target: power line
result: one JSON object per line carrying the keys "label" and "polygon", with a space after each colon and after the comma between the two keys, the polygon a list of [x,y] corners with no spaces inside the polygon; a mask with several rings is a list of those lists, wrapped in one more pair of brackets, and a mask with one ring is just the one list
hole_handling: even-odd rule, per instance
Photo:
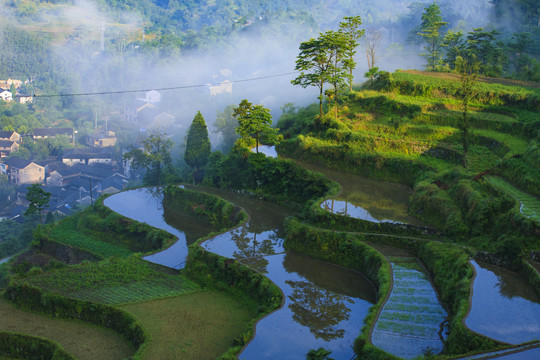
{"label": "power line", "polygon": [[[108,95],[111,94],[139,93],[141,92],[156,91],[163,91],[183,89],[196,88],[206,87],[211,86],[223,84],[221,82],[220,83],[200,84],[158,88],[146,89],[128,90],[108,91],[100,92],[78,93],[54,94],[33,94],[34,98],[56,97],[79,96]],[[296,71],[292,72],[265,76],[257,77],[238,80],[230,81],[232,83],[237,83],[254,81],[285,76],[292,75],[296,73]]]}

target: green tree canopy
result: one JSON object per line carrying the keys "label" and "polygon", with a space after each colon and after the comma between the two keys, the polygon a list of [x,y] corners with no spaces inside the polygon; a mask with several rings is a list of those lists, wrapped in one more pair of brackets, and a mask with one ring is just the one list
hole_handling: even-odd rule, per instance
{"label": "green tree canopy", "polygon": [[51,196],[51,193],[44,191],[41,184],[36,183],[28,187],[26,196],[26,200],[30,202],[28,209],[25,211],[25,215],[30,215],[37,212],[40,218],[40,224],[42,221],[42,210],[47,207]]}
{"label": "green tree canopy", "polygon": [[440,31],[441,27],[445,26],[449,23],[443,21],[440,9],[436,2],[424,9],[425,11],[422,16],[421,30],[419,34],[424,40],[426,44],[424,48],[426,52],[422,54],[426,59],[427,61],[426,69],[433,71],[436,70],[437,66],[441,64],[442,60],[441,44],[442,38]]}
{"label": "green tree canopy", "polygon": [[147,171],[147,177],[149,177],[149,183],[154,184],[161,185],[161,177],[162,169],[165,164],[172,173],[172,165],[170,153],[174,143],[168,138],[165,132],[159,129],[156,129],[149,132],[142,141],[141,147],[136,147],[132,146],[128,152],[123,155],[124,160],[130,160],[134,169],[143,168]]}
{"label": "green tree canopy", "polygon": [[262,139],[265,139],[272,142],[278,130],[271,128],[272,122],[272,118],[269,110],[261,105],[253,105],[244,98],[240,103],[238,107],[234,108],[234,115],[239,124],[236,130],[244,140],[255,139],[256,143],[256,151],[258,154],[258,146]]}
{"label": "green tree canopy", "polygon": [[187,135],[186,148],[184,156],[184,160],[189,166],[198,170],[207,163],[211,150],[206,123],[202,114],[198,111],[193,120]]}
{"label": "green tree canopy", "polygon": [[311,39],[300,44],[300,52],[297,57],[295,70],[300,71],[300,75],[292,81],[292,84],[304,87],[311,86],[316,86],[319,90],[319,108],[321,119],[323,115],[322,103],[323,99],[324,85],[328,83],[334,85],[334,92],[337,96],[337,88],[344,83],[349,76],[346,65],[349,64],[346,54],[350,44],[348,36],[344,33],[333,31],[322,32],[317,39]]}
{"label": "green tree canopy", "polygon": [[[356,63],[354,60],[354,56],[356,53],[356,49],[359,44],[359,40],[364,34],[365,29],[359,29],[359,26],[363,24],[360,16],[349,16],[342,19],[345,20],[341,22],[339,32],[345,34],[348,40],[348,45],[345,51],[345,55],[347,59],[345,65],[349,70],[349,90],[352,91],[352,82],[353,78],[352,71],[356,67]],[[368,67],[371,68],[371,67],[368,63]]]}

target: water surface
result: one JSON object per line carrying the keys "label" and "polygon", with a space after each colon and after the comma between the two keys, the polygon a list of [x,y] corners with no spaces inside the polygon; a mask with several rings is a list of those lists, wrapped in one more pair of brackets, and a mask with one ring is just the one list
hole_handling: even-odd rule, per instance
{"label": "water surface", "polygon": [[210,233],[214,230],[211,225],[194,218],[180,215],[173,211],[164,211],[162,203],[163,195],[161,191],[157,188],[143,188],[117,193],[105,199],[104,204],[112,210],[124,216],[149,225],[166,231],[179,238],[175,243],[166,249],[157,253],[143,257],[146,260],[158,264],[176,269],[180,269],[184,267],[188,251],[187,245],[200,237]]}
{"label": "water surface", "polygon": [[517,274],[502,268],[471,260],[476,272],[476,276],[473,283],[472,303],[469,315],[465,320],[467,326],[474,331],[499,341],[511,344],[517,344],[540,339],[540,297],[531,286],[521,277]]}
{"label": "water surface", "polygon": [[332,351],[331,357],[337,359],[349,359],[354,355],[352,344],[359,334],[369,309],[376,302],[376,290],[367,278],[360,273],[287,251],[283,247],[282,225],[288,210],[257,200],[247,198],[213,189],[206,189],[242,206],[250,215],[250,222],[243,226],[205,241],[202,245],[206,250],[237,260],[264,274],[283,290],[285,297],[284,306],[261,320],[256,327],[255,337],[239,355],[240,359],[305,359],[308,351],[322,347]]}

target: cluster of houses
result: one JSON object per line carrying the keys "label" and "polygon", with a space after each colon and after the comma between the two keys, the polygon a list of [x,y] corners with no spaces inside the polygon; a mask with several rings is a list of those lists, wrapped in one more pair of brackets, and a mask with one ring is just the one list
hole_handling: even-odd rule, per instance
{"label": "cluster of houses", "polygon": [[[118,192],[124,189],[128,182],[129,173],[125,173],[123,163],[115,159],[112,146],[117,141],[113,132],[96,131],[96,133],[86,138],[86,143],[93,147],[68,149],[61,157],[56,157],[45,160],[28,160],[15,156],[8,157],[10,151],[17,148],[22,138],[16,131],[0,131],[0,145],[7,156],[0,159],[0,172],[6,176],[9,182],[17,187],[15,205],[8,214],[2,216],[9,218],[18,218],[27,208],[26,194],[28,186],[36,183],[43,184],[43,189],[51,194],[48,211],[65,215],[72,213],[76,207],[89,205],[102,194],[109,194]],[[31,139],[42,139],[62,135],[74,136],[72,128],[35,129]]]}
{"label": "cluster of houses", "polygon": [[[24,82],[20,80],[12,79],[6,80],[0,80],[0,99],[6,102],[10,102],[14,100],[14,97],[17,102],[24,104],[25,103],[32,102],[33,96],[29,95],[21,94],[17,91],[23,84],[27,84],[31,81],[27,80]],[[11,90],[12,86],[16,89],[16,93],[14,95]]]}

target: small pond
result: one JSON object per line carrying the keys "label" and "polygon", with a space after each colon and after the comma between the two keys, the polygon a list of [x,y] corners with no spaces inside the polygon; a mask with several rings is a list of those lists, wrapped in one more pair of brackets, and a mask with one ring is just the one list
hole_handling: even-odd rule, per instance
{"label": "small pond", "polygon": [[240,359],[305,359],[308,351],[322,347],[332,351],[331,357],[338,359],[349,359],[354,355],[352,344],[359,334],[369,309],[376,300],[376,292],[374,286],[360,273],[290,252],[286,252],[283,247],[282,224],[288,210],[264,202],[213,189],[205,189],[243,207],[250,215],[250,222],[246,225],[208,240],[201,245],[206,249],[226,257],[234,258],[264,274],[283,290],[285,297],[284,306],[263,319],[257,324],[255,336],[240,355]]}
{"label": "small pond", "polygon": [[104,204],[112,210],[124,216],[166,231],[179,238],[175,243],[163,251],[143,257],[145,260],[176,269],[180,269],[184,267],[188,251],[187,245],[195,241],[200,237],[205,236],[215,230],[210,224],[203,222],[191,217],[184,216],[173,211],[164,210],[162,205],[163,195],[161,191],[157,188],[143,188],[117,193],[105,199]]}
{"label": "small pond", "polygon": [[473,283],[472,301],[469,315],[464,322],[471,330],[499,341],[511,344],[517,344],[540,339],[540,297],[531,286],[519,275],[505,269],[476,261],[470,261],[476,270],[476,276]]}

